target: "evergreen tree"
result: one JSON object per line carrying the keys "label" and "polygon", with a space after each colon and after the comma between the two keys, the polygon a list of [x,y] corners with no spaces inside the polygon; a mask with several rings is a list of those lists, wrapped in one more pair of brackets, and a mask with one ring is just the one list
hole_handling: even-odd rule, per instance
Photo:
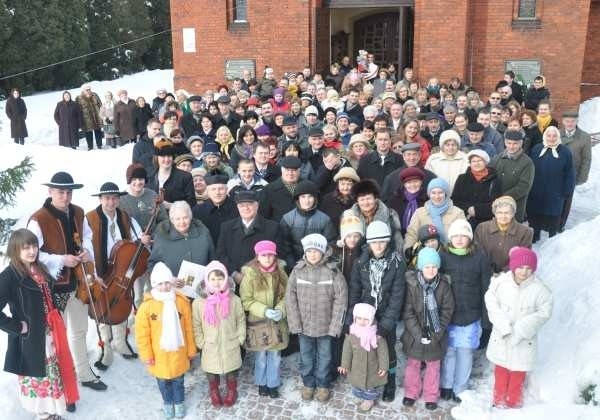
{"label": "evergreen tree", "polygon": [[[24,189],[24,183],[29,177],[34,168],[33,162],[32,164],[30,157],[27,157],[18,165],[0,172],[0,209],[14,206],[16,198],[16,193]],[[16,221],[15,219],[0,219],[0,245],[5,244],[10,234],[10,230]]]}
{"label": "evergreen tree", "polygon": [[[144,65],[149,69],[159,69],[172,68],[173,64],[172,55],[172,37],[170,32],[165,33],[152,38],[150,48],[146,53],[143,58]],[[170,0],[154,0],[147,3],[148,11],[152,24],[152,29],[154,33],[159,33],[170,28],[171,23],[170,14]]]}
{"label": "evergreen tree", "polygon": [[[63,28],[64,40],[60,54],[56,57],[58,61],[75,57],[86,54],[89,50],[89,37],[86,10],[82,1],[78,0],[59,0],[58,2],[61,13],[59,16],[59,26]],[[79,86],[84,79],[85,71],[85,59],[77,59],[60,65],[53,69],[56,74],[55,87],[69,88]]]}
{"label": "evergreen tree", "polygon": [[[153,34],[152,25],[149,15],[146,0],[119,0],[119,9],[118,13],[114,13],[113,18],[117,27],[117,36],[118,43],[125,43],[149,35]],[[142,58],[151,46],[151,38],[136,42],[115,49],[115,55],[119,64],[119,69],[122,74],[128,74],[146,69],[144,68]],[[113,2],[113,10],[115,10],[116,2]]]}
{"label": "evergreen tree", "polygon": [[[113,0],[86,0],[87,16],[89,27],[89,45],[91,51],[98,51],[112,46],[118,44],[118,39],[117,28],[113,19]],[[86,62],[87,77],[91,80],[105,80],[115,78],[112,69],[118,65],[114,54],[114,50],[110,50],[105,52],[92,55],[87,57]]]}

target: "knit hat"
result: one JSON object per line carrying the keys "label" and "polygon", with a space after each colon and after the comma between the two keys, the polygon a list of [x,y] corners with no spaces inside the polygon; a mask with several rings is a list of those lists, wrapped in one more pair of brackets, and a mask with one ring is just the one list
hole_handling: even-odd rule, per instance
{"label": "knit hat", "polygon": [[256,128],[255,131],[258,137],[259,136],[266,136],[271,134],[269,126],[265,124],[263,124]]}
{"label": "knit hat", "polygon": [[473,122],[471,123],[469,123],[467,127],[467,131],[474,132],[481,132],[485,130],[485,128],[481,123]]}
{"label": "knit hat", "polygon": [[336,182],[339,180],[344,179],[349,179],[355,182],[359,182],[360,180],[359,176],[357,174],[355,169],[351,167],[342,167],[336,174],[333,178],[333,181]]}
{"label": "knit hat", "polygon": [[200,176],[204,177],[207,173],[207,170],[203,167],[196,167],[191,170],[191,173],[192,177]]}
{"label": "knit hat", "polygon": [[388,242],[391,240],[391,232],[389,226],[385,223],[381,221],[377,220],[367,226],[366,235],[366,242],[368,243],[379,242],[383,241]]}
{"label": "knit hat", "polygon": [[411,180],[419,179],[419,180],[423,181],[425,177],[425,174],[420,168],[416,167],[408,167],[401,170],[399,175],[400,179],[403,184]]}
{"label": "knit hat", "polygon": [[277,95],[278,94],[283,96],[284,94],[285,96],[285,89],[280,87],[273,89],[273,95]]}
{"label": "knit hat", "polygon": [[147,183],[147,172],[145,168],[141,164],[137,163],[131,163],[127,168],[126,172],[126,176],[127,184],[130,184],[133,179],[144,179]]}
{"label": "knit hat", "polygon": [[452,222],[448,230],[448,237],[450,240],[453,236],[462,235],[467,236],[472,242],[473,238],[473,233],[472,228],[470,224],[467,220],[463,219],[457,219]]}
{"label": "knit hat", "polygon": [[353,185],[351,192],[352,196],[356,199],[360,196],[372,194],[375,198],[379,198],[379,188],[376,182],[371,179],[365,179]]}
{"label": "knit hat", "polygon": [[338,243],[338,246],[343,247],[343,242],[348,235],[352,233],[357,233],[364,237],[365,233],[365,229],[363,221],[359,217],[355,215],[350,211],[345,211],[342,215],[340,221],[340,233],[341,243]]}
{"label": "knit hat", "polygon": [[153,268],[150,277],[151,286],[154,288],[158,286],[160,283],[167,282],[173,282],[173,275],[171,271],[166,264],[162,262],[158,262]]}
{"label": "knit hat", "polygon": [[306,236],[301,240],[304,252],[311,249],[315,249],[319,251],[324,254],[327,248],[327,239],[322,235],[317,233],[313,233]]}
{"label": "knit hat", "polygon": [[228,272],[225,266],[219,261],[213,260],[205,267],[204,276],[204,282],[206,289],[209,293],[214,293],[220,291],[226,290],[230,286],[228,281],[225,282],[223,288],[220,290],[214,290],[210,285],[208,281],[209,274],[214,271],[221,271],[224,275],[225,279],[228,279]]}
{"label": "knit hat", "polygon": [[338,114],[336,118],[336,122],[337,122],[341,119],[345,119],[349,122],[350,122],[350,118],[348,114],[344,112],[342,112]]}
{"label": "knit hat", "polygon": [[304,112],[305,117],[306,116],[310,114],[317,115],[318,117],[318,110],[315,106],[311,105],[307,107],[306,108]]}
{"label": "knit hat", "polygon": [[454,130],[444,130],[440,136],[439,143],[440,148],[442,148],[445,143],[446,142],[452,140],[456,142],[456,144],[460,146],[461,142],[461,140],[459,134]]}
{"label": "knit hat", "polygon": [[273,242],[268,240],[264,240],[256,243],[254,247],[254,251],[256,255],[263,255],[267,254],[272,255],[277,255],[277,253],[276,244]]}
{"label": "knit hat", "polygon": [[186,147],[189,149],[194,142],[198,141],[202,143],[204,143],[204,140],[199,136],[195,135],[191,135],[186,141]]}
{"label": "knit hat", "polygon": [[312,181],[304,180],[298,183],[294,191],[293,197],[295,201],[300,195],[309,194],[316,198],[318,197],[318,189],[316,185]]}
{"label": "knit hat", "polygon": [[486,165],[489,164],[490,160],[488,153],[483,150],[479,149],[473,149],[467,154],[467,158],[470,163],[471,157],[476,156],[480,157],[481,159],[485,161]]}
{"label": "knit hat", "polygon": [[436,226],[431,224],[421,226],[418,230],[418,240],[422,245],[426,242],[431,239],[435,239],[440,241],[440,236]]}
{"label": "knit hat", "polygon": [[419,251],[417,258],[417,266],[418,270],[422,271],[424,267],[432,265],[438,268],[441,266],[441,260],[439,255],[437,251],[429,247],[425,247]]}
{"label": "knit hat", "polygon": [[531,268],[534,273],[537,268],[537,257],[534,251],[528,248],[524,247],[512,247],[509,252],[509,269],[513,272],[518,268],[523,266],[527,266]]}
{"label": "knit hat", "polygon": [[443,190],[446,194],[446,196],[449,196],[450,190],[449,184],[448,183],[445,179],[441,178],[438,177],[431,180],[428,185],[427,190],[427,195],[429,196],[432,190],[438,188]]}
{"label": "knit hat", "polygon": [[516,213],[517,207],[516,201],[515,201],[513,197],[506,195],[499,197],[495,200],[493,201],[492,206],[492,211],[495,215],[495,213],[498,207],[509,206],[513,207],[512,208],[514,213]]}
{"label": "knit hat", "polygon": [[354,305],[353,312],[353,316],[354,318],[358,317],[366,319],[369,319],[372,323],[375,317],[376,309],[371,305],[367,303],[358,303]]}
{"label": "knit hat", "polygon": [[507,140],[516,141],[520,141],[524,139],[524,136],[521,130],[506,130],[504,134],[504,138]]}

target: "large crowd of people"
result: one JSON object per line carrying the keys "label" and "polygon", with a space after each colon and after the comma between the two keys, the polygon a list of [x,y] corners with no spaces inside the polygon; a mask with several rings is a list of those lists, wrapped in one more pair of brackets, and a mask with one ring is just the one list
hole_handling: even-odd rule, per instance
{"label": "large crowd of people", "polygon": [[[554,120],[546,79],[539,75],[526,90],[508,70],[492,92],[478,92],[455,77],[446,84],[435,78],[419,82],[412,69],[374,68],[368,54],[354,66],[334,63],[326,73],[313,73],[309,68],[275,77],[275,69],[267,67],[258,81],[246,70],[241,77],[200,94],[159,89],[150,106],[144,98],[130,99],[125,89],[100,96],[86,84],[75,101],[67,91],[55,109],[60,145],[75,148],[84,136],[90,149],[134,143],[131,166],[122,169],[127,190],[107,181],[97,193],[99,206],[86,212],[72,203],[73,191],[82,187],[65,170],[48,181],[49,197],[30,219],[27,228],[13,232],[7,249],[11,264],[0,276],[0,307],[10,304],[11,316],[0,312],[0,327],[10,335],[5,370],[19,375],[19,394],[25,408],[48,420],[75,410],[78,385],[103,392],[108,387],[91,368],[85,341],[94,295],[83,298],[79,290],[93,284],[102,290],[110,287],[110,255],[120,241],[138,241],[148,253],[146,271],[134,284],[136,352],[128,343],[128,319],[119,323],[96,318],[100,347],[94,366],[99,372],[110,368],[115,353],[133,361],[139,357],[157,381],[166,418],[185,417],[184,376],[198,352],[208,380],[210,402],[215,406],[232,406],[237,400],[237,373],[251,351],[254,355],[254,380],[262,397],[279,398],[281,357],[299,351],[302,400],[329,401],[333,382],[346,375],[359,402],[358,410],[368,412],[378,398],[388,403],[395,399],[397,375],[404,375],[403,405],[412,408],[421,397],[427,409],[437,410],[439,398],[461,403],[460,394],[468,388],[475,349],[487,347],[487,358],[495,365],[492,404],[497,407],[521,407],[525,373],[535,368],[535,335],[551,314],[552,294],[536,276],[537,259],[531,245],[540,240],[542,230],[556,236],[565,228],[575,187],[587,181],[591,158],[591,137],[577,126],[577,113],[566,110]],[[15,89],[6,104],[14,142],[24,144],[26,105]],[[201,281],[192,285],[178,274],[186,261],[205,267]],[[398,372],[397,339],[406,358],[405,372]],[[82,278],[81,267],[91,262],[95,267]],[[220,393],[221,375],[227,391]]]}

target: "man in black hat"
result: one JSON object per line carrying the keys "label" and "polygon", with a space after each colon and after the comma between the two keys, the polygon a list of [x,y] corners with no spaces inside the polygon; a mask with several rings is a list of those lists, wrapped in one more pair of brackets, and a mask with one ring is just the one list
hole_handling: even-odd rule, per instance
{"label": "man in black hat", "polygon": [[[100,205],[93,210],[87,213],[84,222],[84,229],[88,228],[93,232],[92,240],[95,264],[97,274],[102,277],[107,275],[109,269],[108,262],[114,245],[121,240],[139,240],[148,247],[151,243],[151,237],[144,234],[138,222],[119,208],[120,197],[128,194],[119,190],[118,186],[111,182],[106,182],[101,187],[99,192],[92,195],[99,197]],[[138,357],[127,341],[127,319],[120,324],[112,326],[100,323],[100,328],[101,339],[104,344],[100,349],[100,356],[94,365],[98,369],[106,371],[113,361],[113,348],[126,359],[133,359]]]}
{"label": "man in black hat", "polygon": [[435,147],[439,147],[439,140],[442,132],[441,125],[441,115],[436,112],[428,112],[425,117],[426,127],[419,133],[423,138],[428,141],[432,148]]}
{"label": "man in black hat", "polygon": [[209,176],[205,176],[206,190],[209,199],[200,205],[196,205],[192,208],[194,218],[200,220],[209,230],[214,244],[218,243],[218,240],[222,223],[235,218],[238,215],[233,200],[227,194],[227,187],[228,177],[224,175],[213,175]]}
{"label": "man in black hat", "polygon": [[303,150],[304,160],[310,163],[312,168],[312,173],[317,173],[319,167],[323,165],[324,133],[322,129],[323,128],[315,127],[309,129],[308,134],[308,139],[309,147]]}
{"label": "man in black hat", "polygon": [[283,215],[293,209],[295,206],[293,195],[300,178],[300,168],[302,163],[299,158],[292,156],[288,156],[281,159],[281,170],[282,174],[281,178],[271,183],[264,188],[260,200],[260,213],[268,219],[279,222]]}
{"label": "man in black hat", "polygon": [[[38,240],[40,250],[39,257],[56,280],[54,290],[54,298],[66,321],[71,351],[78,379],[82,385],[94,390],[106,390],[107,386],[95,374],[90,367],[87,353],[86,338],[88,326],[88,306],[76,297],[76,290],[79,282],[87,280],[77,278],[73,269],[83,262],[94,262],[93,245],[93,233],[84,222],[84,213],[83,209],[71,203],[73,190],[82,188],[84,185],[74,183],[72,176],[65,172],[57,172],[47,184],[49,196],[42,207],[33,214],[28,221],[27,228],[35,234]],[[75,404],[66,408],[74,412]],[[95,280],[103,284],[102,280],[97,275]]]}
{"label": "man in black hat", "polygon": [[215,128],[219,128],[219,127],[224,125],[228,127],[232,134],[235,135],[240,127],[241,117],[235,113],[231,112],[231,106],[230,108],[231,98],[227,95],[222,95],[217,100],[217,104],[220,114],[215,121]]}
{"label": "man in black hat", "polygon": [[463,136],[462,140],[461,149],[466,153],[476,149],[484,150],[491,158],[497,154],[496,149],[493,144],[484,142],[484,133],[485,127],[481,123],[478,122],[474,123],[469,123],[467,127],[467,133]]}
{"label": "man in black hat", "polygon": [[290,116],[286,116],[283,121],[282,129],[283,133],[278,139],[279,144],[283,144],[284,142],[288,141],[300,144],[300,141],[298,133],[298,121],[294,117]]}
{"label": "man in black hat", "polygon": [[185,114],[181,119],[180,125],[184,132],[186,138],[198,132],[200,132],[201,128],[200,124],[202,117],[203,106],[203,102],[202,97],[197,95],[192,95],[188,100],[189,105],[190,109],[190,113]]}
{"label": "man in black hat", "polygon": [[280,239],[279,224],[271,220],[266,219],[258,213],[259,204],[256,192],[252,191],[240,191],[234,196],[239,216],[222,224],[216,251],[216,256],[226,267],[238,285],[241,280],[241,267],[254,258],[254,246],[258,241],[267,240],[276,242],[280,247]]}

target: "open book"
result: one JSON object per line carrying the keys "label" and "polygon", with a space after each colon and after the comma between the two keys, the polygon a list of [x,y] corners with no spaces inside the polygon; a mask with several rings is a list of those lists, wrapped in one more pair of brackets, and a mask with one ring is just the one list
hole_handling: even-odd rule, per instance
{"label": "open book", "polygon": [[188,297],[193,298],[197,298],[197,288],[204,277],[205,270],[205,266],[198,264],[185,260],[183,260],[181,264],[179,272],[177,278],[184,281],[184,286],[179,289],[178,290]]}

